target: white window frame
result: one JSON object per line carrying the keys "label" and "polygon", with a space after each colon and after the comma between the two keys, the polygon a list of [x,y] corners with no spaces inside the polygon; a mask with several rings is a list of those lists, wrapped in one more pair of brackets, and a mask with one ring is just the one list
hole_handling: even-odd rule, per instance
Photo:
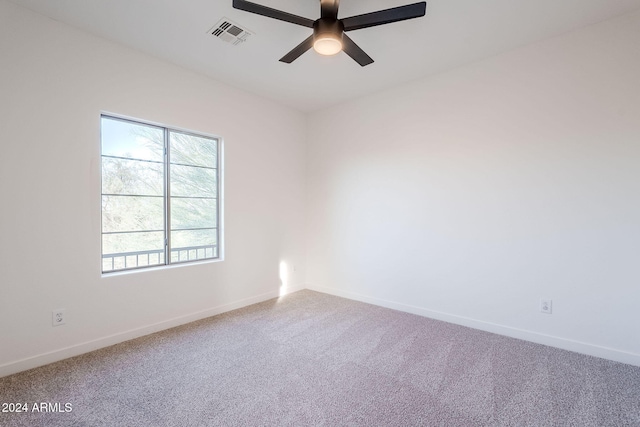
{"label": "white window frame", "polygon": [[[150,265],[138,265],[140,261],[136,261],[136,267],[126,267],[126,255],[125,258],[125,267],[116,269],[104,270],[104,258],[115,254],[105,254],[103,248],[103,217],[102,204],[100,211],[101,224],[100,231],[101,248],[100,269],[102,275],[109,275],[139,271],[168,268],[173,266],[186,265],[197,263],[215,262],[224,260],[223,193],[223,139],[219,136],[160,124],[110,113],[104,112],[100,114],[100,129],[102,129],[102,123],[103,119],[115,120],[158,129],[162,129],[164,148],[163,175],[164,187],[163,201],[164,219],[164,262]],[[171,223],[170,219],[171,207],[170,172],[171,158],[169,136],[171,132],[179,133],[207,139],[215,140],[216,144],[216,225],[216,243],[213,256],[199,259],[190,259],[190,254],[186,254],[187,259],[182,259],[180,253],[177,260],[172,260],[171,231]],[[104,178],[102,165],[104,157],[110,157],[103,154],[102,139],[102,130],[100,134],[100,200],[104,196],[102,183]]]}

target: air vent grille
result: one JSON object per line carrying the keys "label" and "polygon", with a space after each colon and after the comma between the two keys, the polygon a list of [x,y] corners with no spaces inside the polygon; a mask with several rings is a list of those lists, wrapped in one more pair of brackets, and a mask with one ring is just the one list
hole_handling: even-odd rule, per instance
{"label": "air vent grille", "polygon": [[249,36],[254,34],[250,31],[225,17],[223,17],[216,25],[211,28],[208,32],[214,36],[225,42],[230,43],[236,46],[246,42]]}

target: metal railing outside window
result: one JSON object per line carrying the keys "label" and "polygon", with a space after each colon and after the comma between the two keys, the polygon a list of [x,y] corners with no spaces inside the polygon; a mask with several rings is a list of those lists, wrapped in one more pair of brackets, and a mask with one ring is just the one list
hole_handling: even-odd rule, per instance
{"label": "metal railing outside window", "polygon": [[[102,254],[103,266],[103,271],[115,271],[160,265],[164,265],[164,249],[108,254]],[[173,263],[180,262],[184,262],[201,259],[217,257],[217,247],[212,245],[175,248],[171,249],[171,258]]]}

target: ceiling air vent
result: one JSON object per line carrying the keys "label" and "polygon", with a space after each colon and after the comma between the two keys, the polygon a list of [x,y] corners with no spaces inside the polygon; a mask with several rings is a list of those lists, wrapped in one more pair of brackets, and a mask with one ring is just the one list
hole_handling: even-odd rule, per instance
{"label": "ceiling air vent", "polygon": [[246,41],[249,36],[253,35],[253,33],[237,24],[225,17],[224,17],[213,27],[209,31],[209,33],[223,41],[230,43],[236,46],[241,44]]}

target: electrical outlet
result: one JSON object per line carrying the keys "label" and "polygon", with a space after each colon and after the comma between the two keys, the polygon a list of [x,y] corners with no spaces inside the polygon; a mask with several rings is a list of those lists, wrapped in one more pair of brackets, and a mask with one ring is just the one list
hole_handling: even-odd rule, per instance
{"label": "electrical outlet", "polygon": [[547,314],[552,314],[552,301],[551,299],[547,299],[541,298],[540,301],[540,312]]}
{"label": "electrical outlet", "polygon": [[67,322],[66,321],[65,309],[61,309],[57,310],[52,311],[52,325],[55,326],[63,325]]}

